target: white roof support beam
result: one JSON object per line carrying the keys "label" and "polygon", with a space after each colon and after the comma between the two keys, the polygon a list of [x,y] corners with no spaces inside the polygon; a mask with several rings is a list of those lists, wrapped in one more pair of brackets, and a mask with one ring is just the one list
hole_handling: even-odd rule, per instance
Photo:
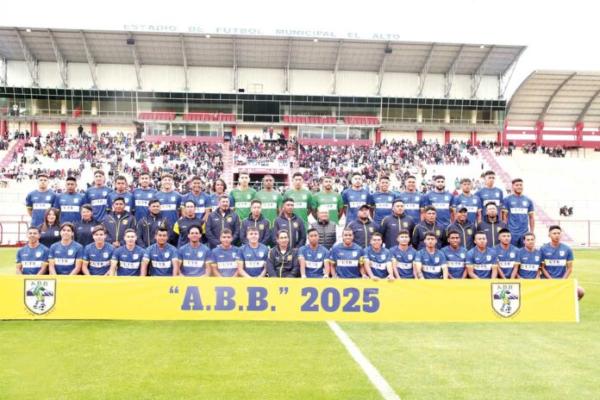
{"label": "white roof support beam", "polygon": [[180,39],[182,55],[182,59],[184,75],[184,89],[185,91],[189,91],[189,75],[188,66],[187,53],[185,45],[185,40],[183,35],[180,35]]}
{"label": "white roof support beam", "polygon": [[284,78],[284,92],[289,94],[290,90],[290,70],[292,55],[293,42],[290,38],[288,45],[287,63],[286,64]]}
{"label": "white roof support beam", "polygon": [[7,86],[7,60],[4,56],[0,56],[0,86]]}
{"label": "white roof support beam", "polygon": [[14,31],[17,36],[19,42],[28,68],[30,73],[31,78],[33,87],[39,87],[39,62],[30,50],[23,38],[21,32],[15,27]]}
{"label": "white roof support beam", "polygon": [[465,48],[465,45],[461,45],[460,49],[454,58],[448,70],[445,74],[444,94],[445,98],[449,98],[452,88],[457,67],[459,64]]}
{"label": "white roof support beam", "polygon": [[556,96],[569,81],[574,78],[577,74],[577,72],[573,72],[573,73],[563,80],[563,81],[553,92],[551,96],[550,96],[545,104],[543,109],[539,116],[538,121],[540,121],[544,122],[546,116],[551,107],[552,103]]}
{"label": "white roof support beam", "polygon": [[340,40],[337,47],[336,54],[336,58],[333,71],[333,77],[332,94],[336,94],[337,90],[337,76],[339,68],[340,61],[341,59],[342,45],[342,41]]}
{"label": "white roof support beam", "polygon": [[235,36],[232,40],[233,66],[232,64],[233,75],[232,80],[233,78],[233,91],[237,92],[238,90],[238,55],[237,42]]}
{"label": "white roof support beam", "polygon": [[52,31],[48,28],[48,33],[50,40],[55,56],[59,69],[59,71],[63,87],[68,89],[68,64],[65,58],[60,49]]}
{"label": "white roof support beam", "polygon": [[581,122],[583,123],[586,116],[595,100],[599,98],[600,96],[600,89],[598,89],[594,94],[588,101],[580,113],[576,121],[577,122]]}
{"label": "white roof support beam", "polygon": [[489,60],[490,56],[494,50],[496,46],[490,46],[486,54],[480,63],[474,74],[472,75],[471,80],[471,98],[475,99],[477,95],[477,92],[480,86],[482,75],[483,77],[487,63]]}
{"label": "white roof support beam", "polygon": [[378,96],[381,94],[381,89],[384,76],[385,72],[385,67],[390,54],[391,54],[391,49],[389,41],[387,44],[386,42],[386,47],[384,48],[384,52],[380,65],[378,73],[377,87],[377,91],[376,92]]}
{"label": "white roof support beam", "polygon": [[507,89],[519,59],[521,55],[522,55],[526,48],[527,47],[523,46],[517,55],[514,60],[508,68],[504,73],[498,76],[498,99],[504,99]]}
{"label": "white roof support beam", "polygon": [[89,68],[93,86],[91,87],[94,89],[98,88],[97,79],[96,64],[95,59],[90,49],[88,44],[87,39],[83,31],[80,31],[80,33],[84,48]]}
{"label": "white roof support beam", "polygon": [[141,62],[137,51],[137,47],[135,43],[135,39],[133,35],[130,35],[130,39],[133,39],[133,44],[127,44],[130,48],[136,73],[137,85],[136,89],[141,90],[142,88],[141,71]]}
{"label": "white roof support beam", "polygon": [[431,64],[433,54],[435,50],[435,43],[433,43],[430,49],[423,65],[419,74],[419,84],[417,92],[417,97],[422,97],[424,87],[426,80]]}

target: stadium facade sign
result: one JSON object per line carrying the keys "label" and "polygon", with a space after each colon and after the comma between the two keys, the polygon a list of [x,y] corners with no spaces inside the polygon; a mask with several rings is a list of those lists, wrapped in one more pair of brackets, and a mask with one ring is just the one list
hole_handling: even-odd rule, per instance
{"label": "stadium facade sign", "polygon": [[327,279],[290,279],[192,278],[178,277],[155,279],[151,278],[91,276],[59,276],[52,278],[31,279],[26,276],[0,276],[0,293],[4,294],[0,306],[0,319],[120,319],[143,320],[248,320],[303,321],[426,322],[577,322],[579,318],[575,280],[497,281],[475,280],[415,280],[387,281]]}

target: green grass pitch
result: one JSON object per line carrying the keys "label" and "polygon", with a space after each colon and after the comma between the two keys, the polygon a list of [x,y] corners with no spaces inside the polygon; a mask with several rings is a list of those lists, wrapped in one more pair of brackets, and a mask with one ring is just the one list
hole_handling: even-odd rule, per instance
{"label": "green grass pitch", "polygon": [[[222,322],[84,321],[0,321],[0,399],[84,399],[129,398],[175,399],[184,398],[227,399],[375,399],[382,398],[325,323]],[[600,251],[581,250],[576,252],[575,275],[586,290],[586,295],[581,304],[581,322],[577,324],[388,324],[344,323],[340,325],[390,384],[401,399],[600,399],[600,364],[597,359],[600,352]],[[0,250],[0,274],[14,274],[14,250]]]}

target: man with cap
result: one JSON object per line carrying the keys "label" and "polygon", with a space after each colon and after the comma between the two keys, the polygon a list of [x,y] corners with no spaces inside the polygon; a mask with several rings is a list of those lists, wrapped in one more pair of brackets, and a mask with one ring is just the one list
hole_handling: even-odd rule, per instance
{"label": "man with cap", "polygon": [[364,204],[359,207],[358,211],[357,218],[348,224],[348,228],[352,230],[354,237],[353,241],[357,244],[363,248],[367,248],[371,240],[372,234],[378,231],[378,226],[369,218],[370,208],[367,204]]}
{"label": "man with cap", "polygon": [[464,206],[459,206],[455,221],[449,225],[446,229],[446,237],[448,237],[448,233],[454,231],[459,233],[460,239],[459,246],[465,247],[468,251],[469,250],[474,247],[474,236],[476,229],[474,225],[468,218],[468,208]]}
{"label": "man with cap", "polygon": [[383,237],[386,248],[391,249],[396,246],[398,235],[401,230],[406,230],[409,232],[413,232],[415,225],[415,221],[405,212],[403,200],[399,199],[393,201],[392,210],[392,215],[386,216],[383,220],[379,230]]}

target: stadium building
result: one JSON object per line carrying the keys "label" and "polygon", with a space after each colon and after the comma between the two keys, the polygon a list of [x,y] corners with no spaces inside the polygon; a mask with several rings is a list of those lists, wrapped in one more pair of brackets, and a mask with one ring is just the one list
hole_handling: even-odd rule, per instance
{"label": "stadium building", "polygon": [[[80,128],[95,135],[100,132],[126,132],[151,143],[163,141],[222,143],[236,137],[258,137],[262,139],[293,139],[304,145],[369,145],[394,140],[481,143],[572,147],[578,156],[568,159],[576,167],[587,168],[594,155],[593,150],[600,147],[600,75],[589,73],[535,72],[521,84],[509,103],[506,98],[507,87],[524,46],[490,44],[405,42],[397,40],[373,40],[316,35],[282,31],[280,35],[262,35],[253,31],[207,34],[131,30],[115,31],[23,28],[0,28],[0,133],[29,131],[32,137],[54,132],[75,136]],[[462,176],[477,176],[483,167],[494,169],[501,178],[500,187],[508,186],[511,179],[520,175],[527,181],[529,195],[541,204],[535,217],[547,225],[556,221],[565,196],[546,197],[548,157],[543,155],[501,158],[484,148],[468,167],[448,166],[443,170],[449,183]],[[231,185],[241,169],[251,173],[254,180],[269,172],[284,184],[298,168],[291,150],[289,159],[279,163],[237,166],[231,151],[224,147],[225,179]],[[588,220],[586,226],[577,223],[577,238],[571,242],[590,244],[593,228]],[[8,204],[21,204],[24,190],[15,185],[4,196]],[[598,209],[572,188],[574,209]],[[2,167],[8,167],[21,144],[17,143],[3,155]],[[564,183],[570,188],[580,187],[579,181]]]}

